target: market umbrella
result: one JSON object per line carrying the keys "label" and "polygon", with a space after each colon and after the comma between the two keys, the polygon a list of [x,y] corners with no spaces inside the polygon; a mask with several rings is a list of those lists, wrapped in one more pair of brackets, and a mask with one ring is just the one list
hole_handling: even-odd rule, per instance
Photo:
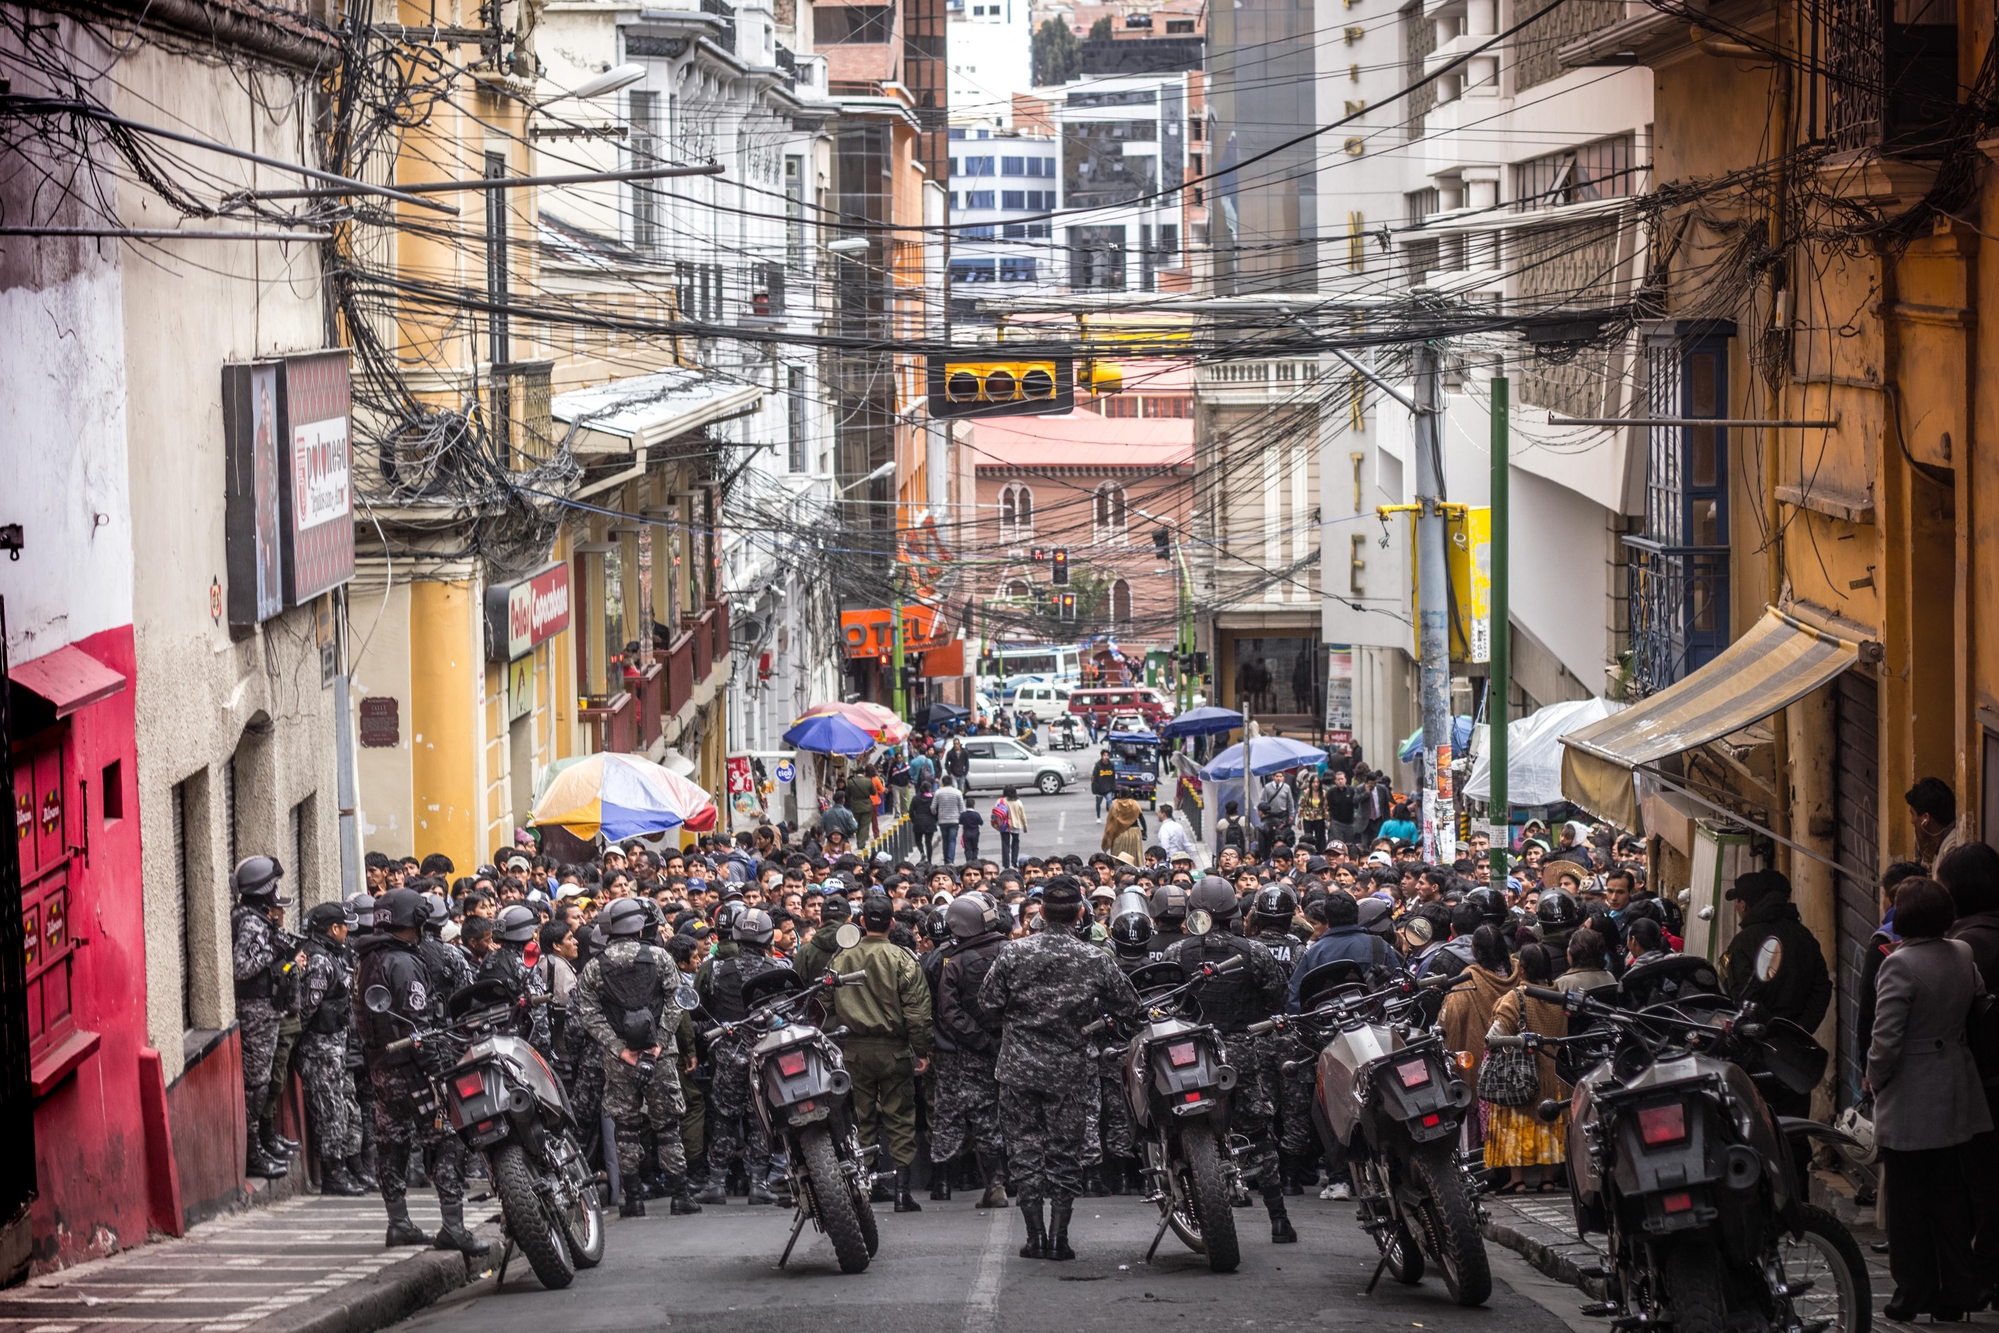
{"label": "market umbrella", "polygon": [[796,749],[825,754],[860,755],[871,751],[876,743],[875,737],[847,717],[836,713],[820,713],[802,718],[783,735],[782,740]]}
{"label": "market umbrella", "polygon": [[1242,714],[1234,710],[1210,705],[1188,710],[1165,723],[1160,729],[1160,735],[1170,737],[1217,734],[1239,729],[1245,724]]}
{"label": "market umbrella", "polygon": [[[1252,743],[1252,764],[1257,776],[1265,776],[1308,765],[1315,765],[1326,759],[1326,751],[1285,737],[1258,737]],[[1238,779],[1243,776],[1243,745],[1238,743],[1224,750],[1201,770],[1201,776],[1208,781]]]}
{"label": "market umbrella", "polygon": [[[1458,715],[1452,718],[1451,727],[1452,744],[1454,755],[1468,753],[1473,725],[1472,717],[1466,715]],[[1398,758],[1403,762],[1415,762],[1421,754],[1422,748],[1423,732],[1420,726],[1398,749]]]}
{"label": "market umbrella", "polygon": [[818,717],[837,716],[851,722],[880,744],[896,744],[907,738],[911,728],[895,715],[893,711],[881,705],[867,702],[845,703],[835,702],[816,705],[799,716],[799,722]]}
{"label": "market umbrella", "polygon": [[942,701],[926,705],[912,716],[910,725],[919,730],[931,730],[950,723],[961,721],[969,716],[968,709]]}
{"label": "market umbrella", "polygon": [[580,759],[553,776],[536,805],[530,824],[561,828],[586,841],[601,833],[613,842],[629,837],[656,834],[683,827],[694,832],[712,831],[718,824],[718,810],[712,798],[696,784],[639,756],[619,753],[600,753]]}

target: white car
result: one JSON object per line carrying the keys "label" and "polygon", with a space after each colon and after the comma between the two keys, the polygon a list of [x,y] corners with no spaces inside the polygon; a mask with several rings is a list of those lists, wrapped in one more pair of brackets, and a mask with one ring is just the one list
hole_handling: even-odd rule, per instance
{"label": "white car", "polygon": [[1047,795],[1056,795],[1079,780],[1078,770],[1069,759],[1044,755],[1003,736],[970,736],[962,741],[968,760],[966,789],[972,791],[995,791],[1010,787],[1035,790]]}

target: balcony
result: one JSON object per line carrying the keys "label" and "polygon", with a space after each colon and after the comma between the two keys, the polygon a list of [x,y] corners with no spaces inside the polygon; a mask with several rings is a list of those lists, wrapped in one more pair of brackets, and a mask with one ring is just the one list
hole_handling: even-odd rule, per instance
{"label": "balcony", "polygon": [[505,447],[508,470],[517,473],[530,472],[554,456],[555,449],[551,411],[552,360],[493,365],[488,399],[494,445]]}
{"label": "balcony", "polygon": [[683,628],[692,639],[691,659],[692,680],[698,681],[706,678],[711,668],[713,660],[713,628],[714,614],[711,608],[697,616],[683,617]]}
{"label": "balcony", "polygon": [[728,661],[731,645],[729,609],[728,599],[709,599],[707,604],[713,617],[711,650],[713,663],[720,664]]}
{"label": "balcony", "polygon": [[1671,685],[1718,656],[1728,642],[1729,552],[1727,547],[1665,547],[1639,537],[1628,536],[1623,540],[1630,550],[1629,583],[1633,684],[1638,695],[1649,695]]}
{"label": "balcony", "polygon": [[662,662],[654,661],[645,666],[638,679],[637,695],[639,708],[638,735],[640,749],[648,749],[662,738],[664,717],[662,709],[667,697],[667,668]]}
{"label": "balcony", "polygon": [[593,752],[610,753],[632,753],[639,750],[639,707],[634,694],[622,691],[599,702],[594,702],[579,710],[579,716],[593,731]]}

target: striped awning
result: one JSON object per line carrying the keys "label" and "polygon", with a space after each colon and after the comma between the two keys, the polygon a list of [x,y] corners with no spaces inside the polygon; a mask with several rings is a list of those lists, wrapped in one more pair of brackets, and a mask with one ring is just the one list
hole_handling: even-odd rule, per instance
{"label": "striped awning", "polygon": [[1773,714],[1833,679],[1858,659],[1859,645],[1798,621],[1771,607],[1750,631],[1728,646],[1719,656],[1676,683],[1624,710],[1563,736],[1562,789],[1568,800],[1626,830],[1638,829],[1638,803],[1632,771],[1735,733]]}

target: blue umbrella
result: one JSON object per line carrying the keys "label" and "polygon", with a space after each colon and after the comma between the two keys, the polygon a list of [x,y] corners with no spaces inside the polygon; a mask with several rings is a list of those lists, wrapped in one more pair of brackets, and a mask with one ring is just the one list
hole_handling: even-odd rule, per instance
{"label": "blue umbrella", "polygon": [[796,749],[825,754],[856,755],[867,753],[875,747],[876,740],[854,722],[836,714],[822,714],[802,719],[783,734],[782,740]]}
{"label": "blue umbrella", "polygon": [[1160,734],[1168,737],[1218,734],[1241,728],[1244,724],[1240,712],[1210,705],[1192,709],[1170,720],[1160,728]]}
{"label": "blue umbrella", "polygon": [[[1451,729],[1453,754],[1463,754],[1468,752],[1473,728],[1473,719],[1467,715],[1458,715],[1452,718]],[[1404,762],[1415,762],[1422,752],[1423,731],[1420,726],[1398,749],[1398,758]]]}
{"label": "blue umbrella", "polygon": [[[1261,777],[1304,766],[1318,764],[1327,758],[1325,750],[1283,737],[1257,738],[1252,745],[1253,770]],[[1243,776],[1243,746],[1239,743],[1226,748],[1201,770],[1201,776],[1208,781],[1238,779]]]}

